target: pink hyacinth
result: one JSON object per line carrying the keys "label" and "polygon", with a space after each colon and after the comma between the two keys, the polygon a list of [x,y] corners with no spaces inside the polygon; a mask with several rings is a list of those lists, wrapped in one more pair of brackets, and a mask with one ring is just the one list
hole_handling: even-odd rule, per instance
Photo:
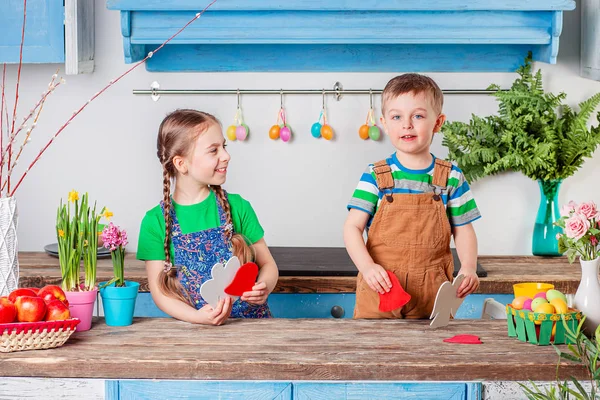
{"label": "pink hyacinth", "polygon": [[560,211],[560,215],[563,217],[568,217],[570,216],[572,212],[574,212],[577,206],[577,204],[573,201],[569,201],[569,203],[563,206]]}
{"label": "pink hyacinth", "polygon": [[593,219],[594,217],[595,219],[598,214],[598,212],[596,204],[592,201],[586,203],[582,203],[576,207],[576,212],[584,216],[588,219]]}
{"label": "pink hyacinth", "polygon": [[111,222],[104,228],[101,235],[104,245],[104,247],[114,251],[119,247],[125,247],[128,243],[126,231],[124,229],[122,230]]}
{"label": "pink hyacinth", "polygon": [[576,213],[569,218],[565,222],[565,233],[567,236],[569,238],[577,240],[581,239],[588,231],[590,227],[590,223],[588,219],[583,215]]}

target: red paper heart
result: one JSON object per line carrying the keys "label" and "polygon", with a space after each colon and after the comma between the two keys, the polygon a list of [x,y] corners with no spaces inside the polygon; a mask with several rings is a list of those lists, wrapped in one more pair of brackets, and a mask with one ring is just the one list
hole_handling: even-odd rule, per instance
{"label": "red paper heart", "polygon": [[224,292],[230,295],[235,296],[241,296],[244,292],[251,291],[256,281],[258,274],[259,269],[257,265],[253,262],[249,262],[241,266],[236,273],[232,281],[224,290]]}
{"label": "red paper heart", "polygon": [[397,309],[403,306],[409,302],[411,298],[410,294],[404,291],[398,279],[394,273],[390,271],[386,271],[392,283],[392,286],[390,292],[379,294],[380,303],[379,306],[379,310],[383,312],[389,312]]}
{"label": "red paper heart", "polygon": [[456,335],[451,338],[444,339],[443,341],[448,343],[469,344],[481,344],[484,342],[481,342],[478,336],[469,334],[459,334],[461,335]]}

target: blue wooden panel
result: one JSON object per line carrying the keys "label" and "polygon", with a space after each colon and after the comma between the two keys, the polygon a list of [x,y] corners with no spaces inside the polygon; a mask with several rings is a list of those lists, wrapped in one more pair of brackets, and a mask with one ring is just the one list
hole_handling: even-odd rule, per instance
{"label": "blue wooden panel", "polygon": [[[455,71],[515,71],[530,50],[536,60],[555,63],[562,26],[562,11],[575,8],[572,0],[538,1],[477,1],[468,3],[451,0],[394,2],[375,0],[286,1],[258,0],[250,2],[238,0],[223,0],[216,4],[146,63],[148,71],[258,71],[346,71],[350,72]],[[111,0],[106,4],[112,9],[122,10],[122,30],[126,62],[136,62],[181,28],[199,11],[197,3],[185,0],[168,2],[133,0]]]}
{"label": "blue wooden panel", "polygon": [[481,319],[483,304],[486,298],[491,298],[505,305],[513,300],[514,296],[509,294],[471,294],[465,299],[458,310],[455,318],[460,319]]}
{"label": "blue wooden panel", "polygon": [[[23,55],[23,63],[64,63],[65,59],[64,46],[64,10],[63,1],[53,0],[28,0],[27,5],[27,15]],[[1,0],[0,5],[0,62],[13,63],[18,63],[23,19],[23,0]]]}
{"label": "blue wooden panel", "polygon": [[480,382],[467,382],[466,385],[466,395],[465,400],[481,400],[482,398],[482,383]]}
{"label": "blue wooden panel", "polygon": [[[237,10],[242,11],[265,10],[310,10],[314,11],[331,10],[360,10],[364,11],[379,10],[385,11],[404,10],[454,10],[461,11],[466,9],[471,10],[571,10],[575,8],[575,2],[571,0],[505,0],[501,1],[479,0],[472,0],[468,2],[461,0],[438,0],[434,1],[408,0],[399,1],[379,0],[331,0],[327,1],[319,0],[288,0],[284,2],[277,0],[219,0],[212,6],[210,10]],[[188,10],[199,11],[200,6],[205,7],[204,3],[199,4],[198,0],[177,0],[168,2],[161,0],[107,0],[108,9],[147,10]]]}
{"label": "blue wooden panel", "polygon": [[[118,390],[111,388],[110,397],[107,389],[106,400],[140,400],[187,399],[210,400],[226,399],[237,400],[292,400],[292,385],[288,382],[252,381],[171,381],[149,380],[117,380]],[[111,397],[116,394],[120,397]]]}
{"label": "blue wooden panel", "polygon": [[[331,312],[332,306],[341,306],[344,310],[344,318],[352,318],[355,302],[355,293],[298,294],[286,294],[276,293],[269,296],[269,305],[274,317],[281,318],[333,318]],[[503,304],[511,303],[514,295],[504,294],[474,294],[468,296],[462,304],[455,317],[459,319],[477,319],[481,318],[483,303],[486,298],[492,298]],[[170,317],[155,306],[150,293],[138,293],[134,315],[136,317]]]}
{"label": "blue wooden panel", "polygon": [[331,311],[332,307],[339,306],[344,309],[344,314],[343,318],[352,318],[355,302],[355,293],[326,294],[278,294],[276,293],[269,296],[268,302],[271,310],[274,317],[281,318],[332,318]]}
{"label": "blue wooden panel", "polygon": [[328,383],[323,382],[293,382],[293,400],[318,400],[333,399],[356,400],[371,399],[375,398],[388,400],[395,399],[436,400],[465,400],[467,396],[467,387],[466,383],[442,382],[387,382],[383,383],[359,382]]}

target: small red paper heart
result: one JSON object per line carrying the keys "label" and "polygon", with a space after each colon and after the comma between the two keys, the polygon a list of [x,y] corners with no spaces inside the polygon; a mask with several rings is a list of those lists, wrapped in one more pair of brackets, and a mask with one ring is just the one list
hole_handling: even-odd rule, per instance
{"label": "small red paper heart", "polygon": [[224,290],[224,292],[230,295],[235,296],[241,296],[244,292],[251,291],[256,281],[258,274],[259,269],[257,265],[253,262],[249,262],[241,266],[236,273],[232,281]]}
{"label": "small red paper heart", "polygon": [[397,309],[403,306],[409,302],[411,298],[410,294],[404,291],[398,279],[394,273],[390,271],[386,271],[392,283],[392,286],[390,292],[379,294],[380,303],[379,306],[379,310],[383,312],[389,312]]}
{"label": "small red paper heart", "polygon": [[444,339],[443,341],[448,343],[469,344],[481,344],[484,342],[481,342],[478,336],[469,334],[459,334],[461,335],[456,335],[451,338]]}

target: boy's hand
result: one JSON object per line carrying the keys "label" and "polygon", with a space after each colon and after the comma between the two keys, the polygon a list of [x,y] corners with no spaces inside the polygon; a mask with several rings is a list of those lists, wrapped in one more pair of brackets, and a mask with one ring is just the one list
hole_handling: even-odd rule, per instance
{"label": "boy's hand", "polygon": [[198,312],[200,315],[200,323],[204,324],[215,325],[220,325],[224,323],[229,317],[231,313],[233,302],[232,304],[231,297],[228,296],[224,299],[220,299],[218,305],[214,309],[208,304],[199,309]]}
{"label": "boy's hand", "polygon": [[471,270],[465,270],[461,269],[458,273],[457,276],[461,274],[464,275],[464,279],[461,284],[457,291],[457,295],[459,298],[463,298],[469,294],[470,294],[477,290],[479,286],[479,279],[475,271]]}
{"label": "boy's hand", "polygon": [[265,303],[267,299],[269,294],[267,290],[267,286],[265,282],[258,282],[253,286],[251,291],[244,292],[241,297],[241,300],[250,303],[250,304],[261,305]]}
{"label": "boy's hand", "polygon": [[381,294],[391,291],[392,284],[386,271],[383,267],[374,263],[362,269],[361,271],[364,280],[368,285],[371,289]]}

